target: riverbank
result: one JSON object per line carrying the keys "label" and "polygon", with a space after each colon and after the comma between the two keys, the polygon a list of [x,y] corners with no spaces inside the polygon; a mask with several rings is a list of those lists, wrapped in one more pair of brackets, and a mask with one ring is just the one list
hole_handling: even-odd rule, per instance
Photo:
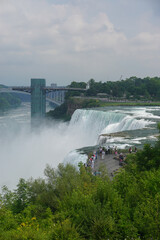
{"label": "riverbank", "polygon": [[105,102],[107,103],[103,103],[103,107],[108,106],[160,106],[160,102]]}
{"label": "riverbank", "polygon": [[77,100],[81,102],[82,101],[86,101],[93,100],[97,102],[100,107],[109,106],[160,106],[160,101],[156,101],[138,100],[120,99],[112,98],[114,99],[110,98],[94,97],[81,97],[77,96],[79,97],[73,97],[74,101],[78,101]]}

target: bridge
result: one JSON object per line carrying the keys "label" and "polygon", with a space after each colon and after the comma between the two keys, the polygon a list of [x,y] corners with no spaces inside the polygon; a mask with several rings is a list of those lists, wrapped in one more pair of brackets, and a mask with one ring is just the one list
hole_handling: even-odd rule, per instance
{"label": "bridge", "polygon": [[[58,105],[61,105],[64,101],[64,93],[68,91],[79,91],[84,92],[88,89],[77,88],[61,87],[48,87],[47,88],[45,79],[31,79],[31,86],[29,87],[21,86],[17,86],[9,88],[6,88],[6,93],[7,91],[24,92],[30,94],[31,94],[31,118],[44,118],[46,113],[46,100],[50,101]],[[62,95],[60,94],[56,94],[58,97],[58,99],[56,100],[52,98],[49,97],[49,95],[51,92],[59,93],[63,93]],[[48,96],[48,97],[46,97],[46,93]]]}
{"label": "bridge", "polygon": [[[54,91],[54,93],[53,95],[53,91],[48,93],[46,91],[46,101],[53,103],[55,106],[59,106],[64,102],[65,92],[63,91]],[[27,95],[31,95],[30,87],[6,87],[4,88],[0,88],[0,93],[22,93]],[[52,95],[49,94],[52,93]]]}

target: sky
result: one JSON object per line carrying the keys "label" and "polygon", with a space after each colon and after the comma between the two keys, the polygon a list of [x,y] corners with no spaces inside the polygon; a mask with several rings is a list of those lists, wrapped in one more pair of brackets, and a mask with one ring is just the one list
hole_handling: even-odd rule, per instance
{"label": "sky", "polygon": [[0,0],[0,83],[11,86],[30,86],[30,78],[45,78],[47,84],[56,83],[60,86],[64,86],[69,84],[73,81],[82,81],[86,82],[92,78],[96,81],[116,81],[122,78],[125,79],[133,76],[142,77],[151,76],[149,77],[160,76],[160,0],[55,0]]}

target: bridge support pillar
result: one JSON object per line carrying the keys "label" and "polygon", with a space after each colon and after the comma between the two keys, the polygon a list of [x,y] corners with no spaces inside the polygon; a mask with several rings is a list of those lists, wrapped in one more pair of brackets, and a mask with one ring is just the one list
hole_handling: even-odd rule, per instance
{"label": "bridge support pillar", "polygon": [[39,118],[44,118],[46,113],[46,93],[44,87],[45,89],[46,85],[45,79],[31,79],[31,119],[34,118],[41,119]]}

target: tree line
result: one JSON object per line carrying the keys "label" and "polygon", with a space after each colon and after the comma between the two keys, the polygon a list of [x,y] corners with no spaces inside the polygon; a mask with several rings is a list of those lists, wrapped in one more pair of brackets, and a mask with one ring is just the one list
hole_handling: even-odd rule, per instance
{"label": "tree line", "polygon": [[[147,77],[143,78],[139,78],[135,76],[131,76],[133,77],[127,78],[128,79],[112,82],[111,81],[101,82],[102,81],[97,82],[93,79],[90,79],[89,82],[90,88],[86,91],[85,95],[88,96],[95,96],[99,93],[103,93],[108,95],[108,97],[122,98],[129,99],[138,99],[155,101],[159,101],[160,99],[160,78],[158,77],[151,77],[153,78]],[[87,84],[83,82],[77,82],[73,81],[69,86],[72,87],[76,87],[85,88]],[[69,93],[69,97],[70,96],[77,93]]]}

